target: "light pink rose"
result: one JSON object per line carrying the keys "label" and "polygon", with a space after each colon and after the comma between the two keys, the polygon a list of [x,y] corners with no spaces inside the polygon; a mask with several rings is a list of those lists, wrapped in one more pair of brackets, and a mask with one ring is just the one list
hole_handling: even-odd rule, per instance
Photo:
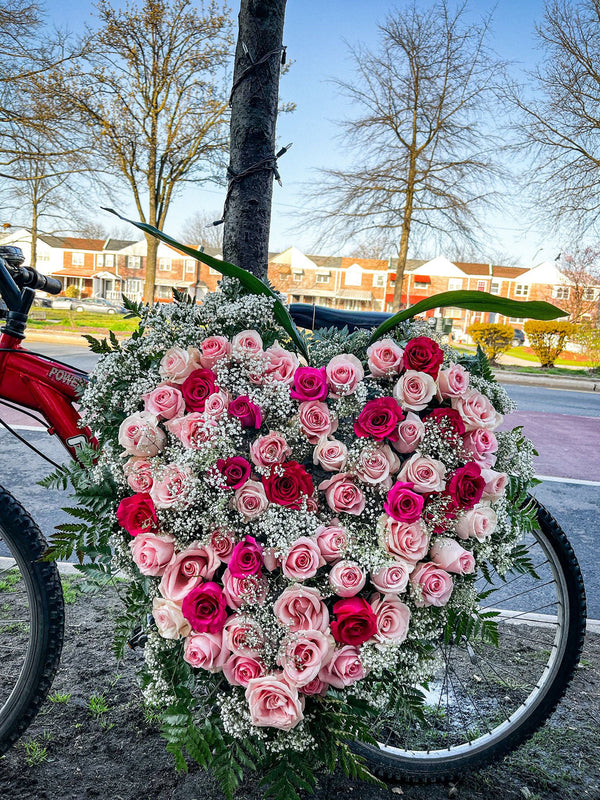
{"label": "light pink rose", "polygon": [[344,468],[347,460],[348,451],[346,445],[334,438],[328,439],[325,437],[321,437],[313,452],[313,463],[328,472],[338,472]]}
{"label": "light pink rose", "polygon": [[442,399],[457,397],[464,395],[469,387],[470,374],[461,364],[452,364],[449,368],[440,370],[438,377],[438,396]]}
{"label": "light pink rose", "polygon": [[275,548],[270,547],[264,548],[262,552],[263,564],[268,571],[272,572],[276,569],[281,567],[281,555],[276,555],[277,550],[276,552]]}
{"label": "light pink rose", "polygon": [[335,650],[330,659],[321,669],[318,677],[324,683],[339,689],[344,688],[362,679],[366,676],[366,672],[360,658],[360,654],[357,647],[350,645],[345,645],[339,649]]}
{"label": "light pink rose", "polygon": [[505,473],[500,473],[490,469],[481,469],[481,476],[485,481],[485,485],[482,497],[485,500],[497,500],[504,495],[508,481],[508,475]]}
{"label": "light pink rose", "polygon": [[291,545],[286,554],[282,557],[281,566],[284,575],[291,580],[302,581],[312,577],[317,573],[318,568],[322,566],[326,563],[315,539],[305,536],[299,538]]}
{"label": "light pink rose", "polygon": [[234,355],[256,355],[262,353],[263,349],[263,345],[262,338],[256,330],[245,330],[235,335],[232,340],[232,351]]}
{"label": "light pink rose", "polygon": [[364,482],[373,485],[381,484],[388,489],[391,485],[391,474],[397,471],[399,467],[399,459],[392,451],[389,445],[380,443],[376,446],[363,449],[360,456],[355,470],[358,477]]}
{"label": "light pink rose", "polygon": [[340,473],[329,479],[324,481],[319,484],[318,489],[325,492],[326,499],[330,508],[337,513],[347,513],[356,516],[360,515],[363,511],[365,506],[365,498],[363,492],[354,482],[351,474],[347,473]]}
{"label": "light pink rose", "polygon": [[348,545],[348,539],[346,529],[339,524],[339,520],[333,519],[328,526],[321,526],[316,529],[315,536],[318,545],[325,560],[329,563],[335,562],[342,557]]}
{"label": "light pink rose", "polygon": [[197,449],[202,444],[208,441],[215,435],[217,427],[217,420],[198,412],[194,412],[184,416],[175,418],[165,423],[165,427],[177,438],[181,441],[184,446],[189,449]]}
{"label": "light pink rose", "polygon": [[210,545],[220,560],[221,562],[228,563],[229,561],[234,547],[237,542],[235,535],[229,532],[217,529],[211,533]]}
{"label": "light pink rose", "polygon": [[441,537],[431,546],[429,555],[432,561],[438,566],[450,573],[455,573],[463,575],[472,573],[475,568],[475,560],[472,553],[464,548],[457,542],[451,538]]}
{"label": "light pink rose", "polygon": [[398,441],[392,442],[392,447],[400,453],[412,453],[417,449],[423,438],[425,431],[424,425],[421,419],[413,412],[409,411],[406,415],[405,419],[400,422],[398,428],[399,437]]}
{"label": "light pink rose", "polygon": [[401,594],[407,587],[410,574],[414,568],[414,564],[403,559],[397,558],[395,563],[384,567],[371,573],[370,579],[373,586],[380,592],[384,594]]}
{"label": "light pink rose", "polygon": [[216,363],[231,354],[232,346],[227,337],[216,335],[205,338],[200,344],[201,355],[199,360],[202,367],[208,369],[212,370]]}
{"label": "light pink rose", "polygon": [[493,467],[496,461],[496,452],[498,448],[498,443],[495,435],[492,431],[482,428],[478,428],[467,433],[463,438],[463,446],[466,452],[470,454],[475,462],[483,469],[488,469]]}
{"label": "light pink rose", "polygon": [[151,496],[156,508],[168,508],[177,503],[185,502],[190,490],[194,477],[189,467],[181,467],[174,463],[168,465],[162,469],[158,478],[155,479],[150,492]]}
{"label": "light pink rose", "polygon": [[450,574],[431,562],[417,564],[410,578],[414,591],[414,602],[417,607],[430,606],[441,607],[447,604],[453,590],[453,581]]}
{"label": "light pink rose", "polygon": [[291,636],[286,645],[284,654],[278,660],[278,664],[283,667],[283,673],[289,684],[302,687],[309,683],[316,678],[324,662],[329,660],[334,648],[333,638],[317,630],[307,630]]}
{"label": "light pink rose", "polygon": [[210,581],[221,564],[212,546],[194,543],[173,557],[163,573],[159,587],[159,591],[164,598],[180,604],[188,593],[205,581]]}
{"label": "light pink rose", "polygon": [[467,511],[464,515],[459,518],[456,528],[456,533],[461,539],[465,540],[471,537],[475,538],[482,543],[491,536],[497,525],[497,513],[489,506],[481,504]]}
{"label": "light pink rose", "polygon": [[250,448],[250,455],[253,462],[256,466],[265,468],[275,464],[287,461],[292,454],[292,450],[284,437],[280,434],[276,432],[270,432],[266,435],[260,436],[251,443]]}
{"label": "light pink rose", "polygon": [[266,580],[257,574],[244,575],[243,577],[235,577],[227,568],[222,577],[223,590],[228,606],[236,611],[244,605],[262,605],[267,595],[268,585]]}
{"label": "light pink rose", "polygon": [[229,405],[229,396],[225,391],[219,390],[218,392],[214,392],[206,398],[204,409],[204,415],[218,421],[225,413]]}
{"label": "light pink rose", "polygon": [[191,372],[200,367],[200,353],[198,349],[193,347],[189,347],[185,350],[179,347],[174,346],[167,351],[161,360],[159,367],[159,374],[164,381],[169,381],[173,383],[180,384],[184,382]]}
{"label": "light pink rose", "polygon": [[127,477],[127,484],[137,493],[148,493],[153,485],[152,466],[150,461],[146,459],[138,457],[131,457],[124,466],[124,472]]}
{"label": "light pink rose", "polygon": [[366,580],[366,574],[357,563],[347,561],[338,561],[332,568],[329,575],[329,583],[339,597],[351,597],[355,595],[365,586]]}
{"label": "light pink rose", "polygon": [[386,517],[383,538],[384,547],[387,552],[409,562],[415,563],[425,557],[429,547],[429,535],[420,520],[409,524]]}
{"label": "light pink rose", "polygon": [[183,616],[180,605],[172,601],[162,598],[156,597],[153,599],[152,614],[159,633],[163,638],[170,639],[175,639],[188,636],[191,631],[191,625]]}
{"label": "light pink rose", "polygon": [[426,373],[413,370],[407,370],[398,381],[395,386],[393,392],[393,396],[402,407],[415,411],[423,410],[435,395],[437,389],[435,381],[432,376]]}
{"label": "light pink rose", "polygon": [[331,396],[335,398],[348,395],[354,392],[358,383],[364,378],[364,370],[362,364],[356,356],[349,354],[341,354],[333,357],[326,366],[326,374]]}
{"label": "light pink rose", "polygon": [[327,694],[328,688],[327,684],[326,684],[317,677],[304,686],[300,688],[300,692],[305,695],[310,696],[314,696],[318,695],[323,696]]}
{"label": "light pink rose", "polygon": [[405,604],[398,600],[397,596],[393,594],[386,594],[374,593],[369,600],[377,619],[377,625],[378,631],[375,638],[381,641],[391,641],[399,644],[406,639],[411,616],[409,607]]}
{"label": "light pink rose", "polygon": [[229,617],[225,623],[223,630],[224,642],[226,646],[233,654],[245,656],[259,656],[262,652],[264,648],[266,639],[263,631],[258,622],[251,617],[236,613]]}
{"label": "light pink rose", "polygon": [[166,440],[166,434],[158,425],[157,416],[147,411],[141,411],[128,416],[120,425],[118,436],[118,442],[130,455],[149,458],[157,455],[164,447]]}
{"label": "light pink rose", "polygon": [[322,632],[327,632],[329,621],[329,614],[327,608],[322,601],[320,593],[316,588],[294,585],[286,588],[276,600],[273,607],[274,612],[279,621],[292,632],[307,630],[318,630]]}
{"label": "light pink rose", "polygon": [[299,365],[298,357],[293,353],[282,348],[276,340],[275,344],[265,350],[266,369],[265,376],[269,379],[287,385],[292,385],[294,374]]}
{"label": "light pink rose", "polygon": [[413,483],[413,491],[421,493],[442,492],[445,488],[446,484],[445,480],[446,468],[441,461],[417,454],[415,454],[404,463],[399,474],[398,480]]}
{"label": "light pink rose", "polygon": [[159,419],[171,419],[176,416],[180,416],[185,413],[185,401],[180,390],[167,384],[160,385],[150,392],[143,395],[144,404],[145,410],[153,414]]}
{"label": "light pink rose", "polygon": [[289,685],[281,675],[274,675],[270,674],[249,681],[245,694],[250,710],[252,724],[258,727],[271,727],[287,731],[293,729],[303,718],[304,699],[299,697],[297,687]]}
{"label": "light pink rose", "polygon": [[174,555],[174,540],[172,536],[161,536],[151,533],[141,533],[132,539],[129,544],[133,559],[139,570],[144,575],[161,576],[165,569]]}
{"label": "light pink rose", "polygon": [[495,409],[490,400],[476,389],[469,389],[463,397],[452,398],[452,407],[458,411],[464,423],[467,432],[480,428],[484,428],[489,430],[493,430],[501,424],[503,417]]}
{"label": "light pink rose", "polygon": [[371,373],[374,377],[383,377],[400,373],[403,367],[403,350],[390,338],[380,340],[374,344],[367,348],[368,366]]}
{"label": "light pink rose", "polygon": [[222,632],[217,633],[199,632],[194,632],[185,639],[183,659],[193,667],[200,668],[212,673],[221,672],[228,657],[229,653],[223,642],[223,636]]}
{"label": "light pink rose", "polygon": [[250,680],[264,676],[267,671],[265,664],[260,660],[248,655],[232,654],[227,660],[223,666],[223,672],[230,685],[248,687]]}
{"label": "light pink rose", "polygon": [[337,418],[332,418],[327,403],[324,402],[311,400],[300,403],[299,410],[299,419],[301,427],[307,438],[313,444],[318,443],[321,438],[328,436],[337,430],[338,424]]}
{"label": "light pink rose", "polygon": [[262,483],[252,480],[248,480],[244,485],[235,491],[234,496],[234,506],[245,521],[253,520],[262,515],[269,505]]}

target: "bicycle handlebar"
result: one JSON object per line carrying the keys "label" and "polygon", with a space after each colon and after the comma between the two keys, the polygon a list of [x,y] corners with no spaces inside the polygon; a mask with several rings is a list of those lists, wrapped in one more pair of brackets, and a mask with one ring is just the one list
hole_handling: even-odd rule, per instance
{"label": "bicycle handlebar", "polygon": [[35,290],[45,291],[51,294],[56,295],[62,291],[62,283],[56,279],[50,277],[40,273],[36,270],[30,267],[19,267],[17,275],[12,274],[16,283],[25,287],[29,287]]}

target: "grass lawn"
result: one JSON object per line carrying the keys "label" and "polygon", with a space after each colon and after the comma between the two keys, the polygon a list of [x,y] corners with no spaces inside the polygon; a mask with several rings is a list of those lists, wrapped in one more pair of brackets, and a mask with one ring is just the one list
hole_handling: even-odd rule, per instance
{"label": "grass lawn", "polygon": [[[590,369],[585,359],[577,354],[567,352],[564,357],[557,359],[555,366],[549,369],[542,369],[539,365],[539,360],[530,348],[520,347],[513,347],[504,354],[530,362],[532,366],[518,365],[497,365],[494,369],[516,372],[534,373],[548,375],[575,376],[583,376],[590,377]],[[466,345],[452,345],[457,351],[471,354],[475,352],[475,347]],[[572,367],[580,367],[574,370]],[[571,367],[567,369],[563,367]]]}
{"label": "grass lawn", "polygon": [[[126,319],[121,315],[117,314],[113,315],[70,311],[66,309],[42,309],[36,308],[33,315],[28,322],[28,327],[33,330],[39,330],[58,331],[63,330],[72,332],[85,333],[101,332],[105,333],[109,331],[128,333],[136,330],[138,319]],[[35,319],[35,316],[41,316],[39,312],[45,312],[45,319]]]}
{"label": "grass lawn", "polygon": [[[563,356],[559,357],[555,362],[557,366],[575,366],[585,368],[587,364],[585,357],[571,352],[565,351]],[[539,364],[539,360],[531,348],[525,347],[515,347],[507,350],[506,355],[537,363]]]}

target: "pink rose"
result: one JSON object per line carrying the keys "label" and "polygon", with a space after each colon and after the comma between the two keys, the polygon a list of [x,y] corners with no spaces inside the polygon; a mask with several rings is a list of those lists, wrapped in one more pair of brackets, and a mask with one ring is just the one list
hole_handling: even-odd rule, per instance
{"label": "pink rose", "polygon": [[432,562],[418,563],[410,577],[410,579],[414,592],[414,602],[417,607],[430,606],[441,607],[447,604],[453,590],[453,580],[449,573],[438,567]]}
{"label": "pink rose", "polygon": [[239,489],[235,490],[234,501],[234,507],[246,521],[255,519],[264,513],[269,504],[262,483],[253,480],[249,480]]}
{"label": "pink rose", "polygon": [[402,407],[416,411],[423,410],[435,395],[437,389],[435,381],[432,376],[426,373],[408,369],[396,384],[393,391],[393,396]]}
{"label": "pink rose", "polygon": [[269,379],[289,386],[294,381],[294,374],[298,368],[299,362],[297,356],[293,353],[282,348],[276,340],[275,344],[265,350],[265,357],[266,365],[265,376]]}
{"label": "pink rose", "polygon": [[338,689],[342,689],[362,679],[366,676],[366,672],[360,658],[360,654],[357,647],[350,645],[346,645],[334,651],[330,659],[321,669],[318,677],[324,683]]}
{"label": "pink rose", "polygon": [[471,537],[475,538],[482,543],[491,536],[497,525],[497,517],[496,513],[490,506],[484,505],[479,505],[467,511],[464,515],[459,518],[456,528],[456,533],[461,539],[465,540]]}
{"label": "pink rose", "polygon": [[343,469],[346,463],[348,452],[347,448],[345,444],[335,439],[328,439],[325,437],[321,437],[313,452],[313,463],[328,472],[338,472]]}
{"label": "pink rose", "polygon": [[195,347],[188,347],[186,351],[179,347],[173,346],[166,352],[161,360],[159,367],[159,374],[163,380],[178,384],[183,383],[190,373],[200,366],[200,353]]}
{"label": "pink rose", "polygon": [[222,580],[224,596],[229,607],[235,610],[239,609],[244,605],[262,605],[266,597],[268,588],[267,582],[258,574],[247,574],[240,577],[235,577],[228,568],[222,575]]}
{"label": "pink rose", "polygon": [[410,621],[410,609],[393,594],[384,594],[374,593],[370,598],[370,603],[377,618],[377,633],[375,638],[381,641],[391,641],[399,644],[406,639]]}
{"label": "pink rose", "polygon": [[202,367],[208,369],[213,369],[217,362],[229,356],[232,350],[232,346],[226,337],[216,335],[205,338],[200,344],[201,354],[199,360]]}
{"label": "pink rose", "polygon": [[497,500],[504,495],[508,481],[508,475],[505,473],[500,473],[490,469],[482,469],[481,476],[485,482],[485,486],[482,494],[483,499],[492,500],[492,501]]}
{"label": "pink rose", "polygon": [[260,436],[251,443],[250,448],[251,459],[256,466],[266,468],[285,461],[292,455],[292,450],[283,436],[276,432],[270,432],[266,435]]}
{"label": "pink rose", "polygon": [[180,605],[172,601],[162,598],[156,597],[153,599],[152,614],[153,618],[159,633],[163,638],[170,639],[175,639],[188,636],[191,630],[191,625],[184,617]]}
{"label": "pink rose", "polygon": [[229,415],[238,419],[243,428],[251,428],[260,429],[262,422],[262,415],[261,410],[258,405],[252,402],[249,397],[244,395],[236,398],[229,403],[228,410]]}
{"label": "pink rose", "polygon": [[414,491],[426,494],[433,492],[442,492],[445,488],[445,479],[446,467],[441,461],[416,454],[403,464],[403,465],[398,477],[401,481],[412,483]]}
{"label": "pink rose", "polygon": [[300,404],[299,409],[299,419],[301,427],[307,438],[313,444],[317,443],[322,437],[326,437],[333,433],[338,428],[338,422],[337,418],[332,418],[328,407],[326,403],[318,401],[307,401]]}
{"label": "pink rose", "polygon": [[235,335],[232,340],[232,353],[237,356],[242,355],[256,355],[263,352],[263,344],[261,336],[254,330],[245,330]]}
{"label": "pink rose", "polygon": [[388,492],[384,505],[384,509],[389,516],[398,521],[409,523],[414,522],[420,518],[424,505],[424,498],[413,490],[413,484],[405,482],[396,482]]}
{"label": "pink rose", "polygon": [[118,435],[118,441],[128,454],[147,458],[155,456],[164,448],[166,437],[164,431],[159,428],[157,417],[146,410],[129,415],[120,425]]}
{"label": "pink rose", "polygon": [[327,684],[322,681],[317,677],[302,687],[300,687],[300,692],[305,695],[310,696],[314,696],[318,695],[323,696],[327,693],[328,688]]}
{"label": "pink rose", "polygon": [[414,568],[414,564],[402,559],[397,559],[394,564],[389,565],[373,572],[370,579],[373,586],[380,592],[384,594],[399,594],[406,590],[408,583],[410,574]]}
{"label": "pink rose", "polygon": [[366,575],[359,565],[353,562],[347,561],[338,561],[331,570],[329,576],[329,582],[337,595],[341,597],[351,597],[355,595],[365,586],[366,580]]}
{"label": "pink rose", "polygon": [[265,664],[261,661],[248,655],[232,654],[227,660],[223,666],[223,672],[230,685],[247,687],[251,680],[264,676],[267,672]]}
{"label": "pink rose", "polygon": [[317,630],[307,630],[292,636],[287,643],[284,655],[278,659],[278,664],[283,667],[283,673],[289,684],[302,688],[316,678],[324,662],[329,660],[333,651],[334,645],[332,638]]}
{"label": "pink rose", "polygon": [[178,503],[185,502],[190,490],[191,485],[194,480],[191,470],[187,467],[181,467],[174,463],[168,465],[163,468],[158,479],[155,480],[149,492],[157,508],[168,508]]}
{"label": "pink rose", "polygon": [[228,532],[217,529],[211,533],[210,545],[220,560],[225,563],[228,563],[231,557],[235,543],[234,535]]}
{"label": "pink rose", "polygon": [[354,432],[357,437],[370,437],[377,440],[389,439],[394,442],[398,437],[398,424],[403,418],[403,412],[398,403],[393,397],[385,396],[367,402],[354,423]]}
{"label": "pink rose", "polygon": [[471,454],[474,460],[483,469],[493,467],[496,461],[496,452],[498,448],[498,443],[495,434],[490,430],[483,428],[478,428],[467,432],[463,438],[463,446],[467,453]]}
{"label": "pink rose", "polygon": [[224,642],[227,649],[231,650],[233,654],[245,656],[258,656],[264,648],[265,642],[265,634],[257,621],[253,618],[236,613],[229,617],[224,625],[223,632]]}
{"label": "pink rose", "polygon": [[393,448],[401,453],[412,453],[417,449],[423,438],[425,431],[424,425],[420,418],[413,412],[409,410],[405,419],[400,422],[398,428],[398,441],[392,441]]}
{"label": "pink rose", "polygon": [[319,591],[311,587],[294,585],[286,588],[276,600],[273,607],[275,615],[284,626],[288,628],[290,632],[295,632],[309,630],[318,630],[326,633],[329,623],[329,614],[327,608],[322,601]]}
{"label": "pink rose", "polygon": [[356,467],[356,475],[364,482],[373,485],[381,484],[388,487],[391,485],[390,474],[398,470],[399,464],[399,460],[391,450],[388,444],[382,445],[380,443],[378,447],[363,449]]}
{"label": "pink rose", "polygon": [[341,354],[333,357],[326,366],[326,374],[332,397],[339,397],[348,395],[354,392],[358,383],[364,378],[364,370],[362,364],[356,356],[349,354]]}
{"label": "pink rose", "polygon": [[173,417],[180,416],[185,413],[185,402],[182,394],[180,390],[167,384],[160,385],[150,392],[143,395],[144,404],[145,410],[154,415],[159,419],[172,419]]}
{"label": "pink rose", "polygon": [[229,397],[227,393],[220,389],[219,391],[211,393],[206,399],[204,410],[205,415],[216,420],[220,419],[227,410],[229,403]]}
{"label": "pink rose", "polygon": [[181,417],[175,418],[167,422],[165,426],[175,437],[181,441],[184,446],[189,449],[197,449],[202,444],[208,441],[215,435],[217,423],[216,419],[208,417],[200,413],[191,413]]}
{"label": "pink rose", "polygon": [[282,559],[281,566],[284,575],[291,580],[302,581],[315,576],[318,569],[326,563],[323,557],[316,541],[308,537],[304,536],[298,538],[290,547]]}
{"label": "pink rose", "polygon": [[502,415],[497,412],[489,399],[484,395],[475,389],[469,389],[464,396],[452,398],[452,407],[458,411],[464,422],[465,428],[467,432],[480,428],[484,428],[492,431],[502,423]]}
{"label": "pink rose", "polygon": [[331,521],[328,526],[321,526],[316,529],[315,536],[318,545],[325,560],[330,563],[337,561],[343,556],[348,544],[348,540],[346,530],[339,524],[339,520],[336,519]]}
{"label": "pink rose", "polygon": [[425,557],[429,548],[429,536],[425,528],[420,520],[410,524],[387,518],[384,530],[384,547],[387,552],[404,560],[414,563]]}
{"label": "pink rose", "polygon": [[446,399],[461,396],[465,394],[469,386],[470,374],[461,364],[452,364],[449,368],[440,370],[438,377],[438,396],[442,399]]}
{"label": "pink rose", "polygon": [[152,486],[153,482],[152,469],[152,465],[150,461],[146,459],[138,457],[133,457],[128,460],[124,467],[124,472],[127,478],[127,483],[135,492],[148,493]]}
{"label": "pink rose", "polygon": [[227,648],[223,646],[223,637],[222,632],[214,633],[203,632],[201,633],[193,633],[186,638],[184,646],[183,660],[195,668],[200,668],[212,673],[220,672],[223,668],[228,656],[228,652]]}
{"label": "pink rose", "polygon": [[311,401],[322,401],[326,399],[328,394],[328,389],[326,372],[324,367],[320,368],[304,367],[302,366],[297,369],[294,375],[294,387],[290,391],[290,397],[300,402]]}
{"label": "pink rose", "polygon": [[340,473],[329,479],[324,481],[319,485],[318,489],[325,492],[326,499],[330,508],[337,513],[347,513],[356,516],[360,515],[363,511],[365,506],[365,498],[363,493],[359,487],[354,483],[352,476],[348,473]]}
{"label": "pink rose", "polygon": [[263,550],[263,560],[265,568],[270,572],[272,572],[276,569],[280,568],[281,564],[281,557],[276,549],[272,547],[268,547]]}
{"label": "pink rose", "polygon": [[146,575],[161,576],[174,555],[174,540],[172,536],[161,536],[151,533],[141,533],[130,542],[132,557],[141,574]]}
{"label": "pink rose", "polygon": [[475,560],[472,553],[465,549],[457,542],[450,538],[444,537],[440,537],[432,546],[429,554],[432,562],[448,572],[463,575],[472,573],[475,568]]}
{"label": "pink rose", "polygon": [[179,603],[195,588],[202,584],[205,580],[210,581],[220,565],[220,561],[211,546],[194,543],[176,555],[165,569],[159,586],[159,591],[164,598]]}
{"label": "pink rose", "polygon": [[377,377],[384,377],[400,373],[403,367],[403,350],[390,338],[380,340],[367,348],[368,366],[372,376]]}
{"label": "pink rose", "polygon": [[293,729],[303,718],[304,699],[299,697],[297,687],[289,685],[281,675],[267,675],[249,681],[245,694],[250,710],[252,724],[258,727],[271,727],[287,731]]}
{"label": "pink rose", "polygon": [[246,536],[243,541],[235,545],[230,558],[228,568],[233,577],[238,578],[242,578],[248,575],[262,575],[263,560],[262,555],[263,547],[251,536]]}

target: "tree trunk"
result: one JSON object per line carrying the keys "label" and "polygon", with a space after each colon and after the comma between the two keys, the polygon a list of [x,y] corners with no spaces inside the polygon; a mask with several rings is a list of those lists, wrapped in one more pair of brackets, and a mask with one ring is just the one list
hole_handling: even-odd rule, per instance
{"label": "tree trunk", "polygon": [[154,303],[154,292],[156,273],[158,241],[154,236],[146,234],[147,249],[146,262],[144,293],[143,302]]}
{"label": "tree trunk", "polygon": [[[281,54],[275,53],[240,82],[233,92],[230,131],[230,176],[237,175],[267,159],[271,159],[275,151],[275,134],[278,103]],[[223,255],[225,260],[240,266],[264,279],[267,275],[273,172],[271,168],[258,170],[232,183],[224,225]],[[241,0],[238,35],[234,70],[234,84],[245,70],[271,51],[281,49],[286,0]]]}
{"label": "tree trunk", "polygon": [[36,270],[37,252],[38,224],[37,204],[34,204],[32,212],[31,235],[31,250],[30,265]]}

